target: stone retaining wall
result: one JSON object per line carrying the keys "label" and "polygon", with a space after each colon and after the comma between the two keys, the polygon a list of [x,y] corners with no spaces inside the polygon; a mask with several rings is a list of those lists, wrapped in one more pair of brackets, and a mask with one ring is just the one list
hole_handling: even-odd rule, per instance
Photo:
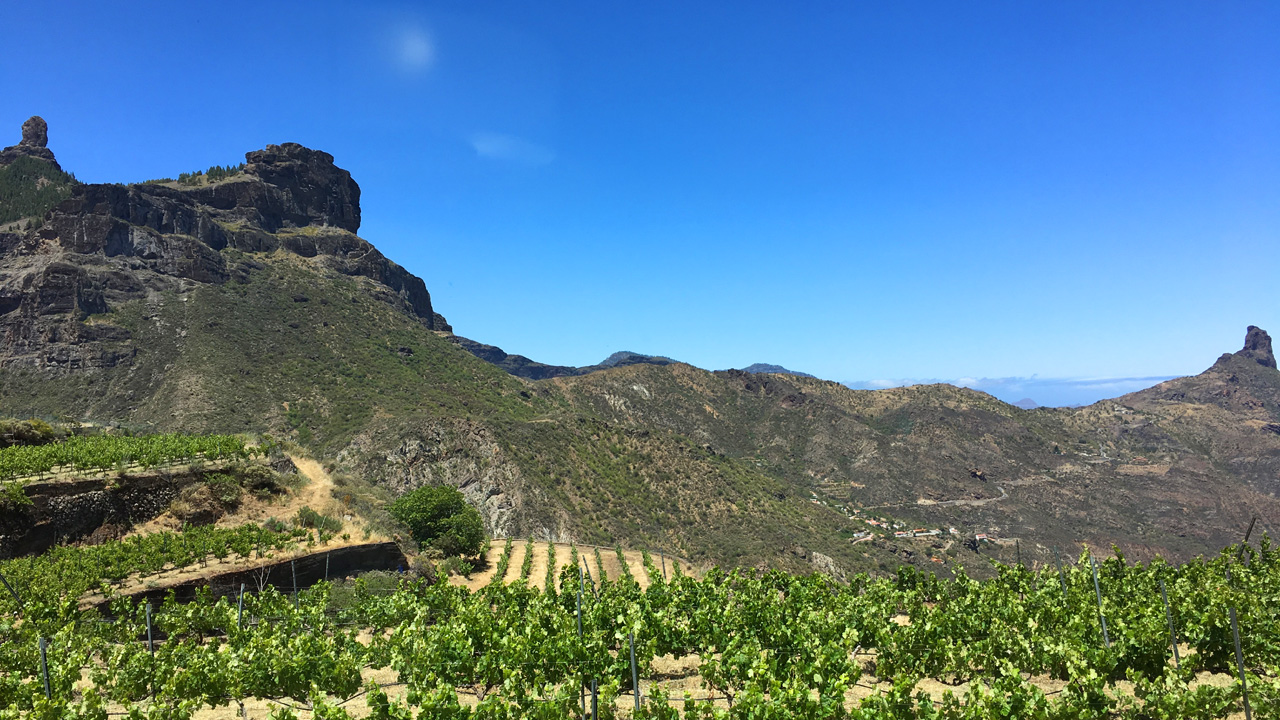
{"label": "stone retaining wall", "polygon": [[23,506],[0,505],[0,559],[43,552],[58,543],[79,541],[89,538],[97,529],[110,525],[127,528],[155,517],[164,512],[184,488],[202,480],[206,473],[218,471],[221,467],[206,467],[196,471],[185,467],[180,471],[150,470],[118,476],[114,473],[106,477],[28,483],[23,489],[32,504]]}

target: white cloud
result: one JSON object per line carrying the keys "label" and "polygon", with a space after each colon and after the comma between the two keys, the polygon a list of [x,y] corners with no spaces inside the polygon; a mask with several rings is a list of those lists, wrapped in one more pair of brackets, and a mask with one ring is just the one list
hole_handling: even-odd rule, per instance
{"label": "white cloud", "polygon": [[477,154],[481,157],[530,165],[543,165],[552,162],[556,156],[552,149],[516,137],[500,133],[478,132],[471,136],[470,143]]}
{"label": "white cloud", "polygon": [[432,64],[435,57],[435,48],[430,36],[422,28],[410,27],[401,30],[396,42],[395,48],[398,62],[404,69],[417,72],[427,70]]}

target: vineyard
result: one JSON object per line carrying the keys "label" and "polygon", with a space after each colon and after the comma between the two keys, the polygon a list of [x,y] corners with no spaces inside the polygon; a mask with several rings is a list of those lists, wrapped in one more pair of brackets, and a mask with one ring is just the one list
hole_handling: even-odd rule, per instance
{"label": "vineyard", "polygon": [[[0,562],[0,573],[12,586],[26,588],[20,597],[27,614],[35,607],[55,608],[67,603],[75,603],[86,593],[98,591],[110,595],[113,586],[131,578],[144,581],[166,569],[193,566],[214,559],[266,560],[276,552],[290,549],[310,534],[303,530],[272,531],[254,524],[246,524],[236,528],[206,526],[190,528],[180,533],[163,532],[90,546],[57,546],[38,556],[22,557]],[[0,596],[0,611],[11,615],[19,609],[12,594]]]}
{"label": "vineyard", "polygon": [[259,449],[247,446],[243,437],[231,435],[156,434],[135,437],[108,435],[74,436],[62,442],[40,445],[17,445],[0,449],[0,482],[16,480],[22,478],[40,478],[61,472],[98,473],[135,466],[150,468],[200,460],[209,461],[244,459],[260,453]]}
{"label": "vineyard", "polygon": [[[358,580],[348,602],[335,604],[329,582],[290,595],[268,586],[261,592],[150,607],[117,596],[106,615],[79,611],[72,592],[5,599],[0,629],[0,717],[202,717],[223,707],[223,717],[254,711],[254,717],[515,718],[633,717],[642,718],[1095,718],[1162,719],[1243,717],[1245,692],[1254,718],[1280,718],[1280,554],[1265,538],[1260,548],[1242,546],[1177,567],[1158,561],[1142,566],[1116,556],[1094,565],[1091,558],[1035,571],[1022,566],[1001,567],[992,580],[942,579],[904,566],[894,578],[855,577],[847,586],[825,577],[715,570],[696,580],[675,566],[668,575],[646,554],[646,589],[626,569],[613,580],[601,574],[600,554],[577,553],[546,591],[532,585],[531,559],[523,561],[515,583],[495,582],[475,592],[447,583],[405,579],[394,592],[375,592]],[[681,685],[671,667],[690,667],[698,686]],[[507,543],[501,559],[503,574],[510,567],[513,543]],[[16,573],[15,590],[38,579]]]}

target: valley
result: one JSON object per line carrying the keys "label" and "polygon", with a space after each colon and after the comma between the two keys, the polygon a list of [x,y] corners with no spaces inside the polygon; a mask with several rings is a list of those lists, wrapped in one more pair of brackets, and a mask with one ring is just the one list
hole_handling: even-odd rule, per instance
{"label": "valley", "polygon": [[[80,183],[58,166],[35,117],[0,159],[0,388],[0,507],[1,641],[15,652],[1,654],[0,717],[214,717],[253,712],[282,717],[465,717],[587,717],[587,687],[609,716],[651,717],[1238,718],[1246,680],[1266,713],[1277,709],[1277,556],[1269,541],[1280,506],[1280,375],[1267,331],[1249,325],[1242,349],[1225,353],[1205,372],[1081,408],[1020,407],[947,383],[863,391],[770,364],[714,372],[664,357],[620,352],[593,366],[550,366],[456,334],[422,281],[361,238],[360,185],[327,154],[292,142],[247,152],[245,162],[132,185]],[[461,554],[419,534],[398,501],[424,490],[449,490],[417,518],[477,543]],[[349,715],[341,706],[361,696],[368,707]]]}

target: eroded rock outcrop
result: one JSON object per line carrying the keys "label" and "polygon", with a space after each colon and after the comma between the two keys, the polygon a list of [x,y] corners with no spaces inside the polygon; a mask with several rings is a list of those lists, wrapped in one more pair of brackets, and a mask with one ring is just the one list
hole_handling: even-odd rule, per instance
{"label": "eroded rock outcrop", "polygon": [[1235,355],[1253,360],[1259,364],[1273,369],[1277,369],[1277,362],[1272,349],[1272,340],[1266,331],[1256,326],[1248,326],[1244,348]]}
{"label": "eroded rock outcrop", "polygon": [[33,116],[23,123],[21,130],[21,139],[18,145],[7,147],[0,151],[0,166],[8,165],[18,158],[23,156],[36,158],[47,162],[60,169],[52,151],[47,148],[48,138],[48,127],[44,119],[39,116]]}

